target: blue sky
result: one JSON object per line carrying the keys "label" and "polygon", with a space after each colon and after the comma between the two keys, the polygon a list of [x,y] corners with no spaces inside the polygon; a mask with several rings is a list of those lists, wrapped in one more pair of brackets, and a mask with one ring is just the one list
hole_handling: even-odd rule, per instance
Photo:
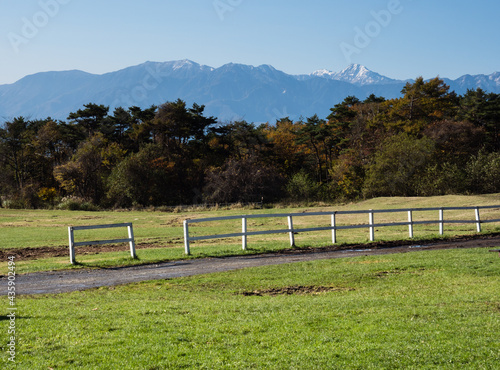
{"label": "blue sky", "polygon": [[0,0],[0,84],[12,83],[26,75],[43,71],[78,69],[99,74],[150,61],[166,61],[184,59],[215,67],[231,62],[255,65],[268,64],[289,74],[305,74],[320,69],[340,71],[352,63],[359,63],[374,71],[393,78],[440,77],[457,78],[465,74],[489,74],[500,70],[500,2],[496,0],[467,1],[455,0],[179,0]]}

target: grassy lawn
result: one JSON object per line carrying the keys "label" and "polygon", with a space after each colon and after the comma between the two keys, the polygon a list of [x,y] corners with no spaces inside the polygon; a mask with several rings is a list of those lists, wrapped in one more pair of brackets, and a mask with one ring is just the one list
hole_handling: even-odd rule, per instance
{"label": "grassy lawn", "polygon": [[[477,196],[457,196],[401,198],[378,198],[351,204],[335,206],[258,209],[206,210],[174,213],[147,211],[93,212],[41,210],[18,210],[0,209],[0,232],[2,236],[0,247],[4,249],[68,246],[68,226],[93,225],[132,222],[137,246],[147,245],[149,249],[137,249],[138,260],[129,259],[128,245],[123,244],[123,252],[111,252],[88,255],[79,254],[76,246],[76,258],[80,265],[69,265],[69,257],[48,258],[40,260],[16,260],[17,272],[22,273],[37,271],[87,267],[95,268],[150,263],[186,258],[183,247],[183,220],[188,219],[234,215],[312,212],[401,208],[413,208],[500,205],[500,194]],[[288,234],[255,235],[248,238],[249,251],[241,251],[241,240],[237,238],[209,240],[191,243],[192,258],[266,252],[289,248]],[[191,224],[189,232],[193,235],[203,235],[241,232],[241,220]],[[75,232],[75,241],[127,238],[125,228]],[[331,244],[331,232],[325,231],[296,234],[295,239],[297,246],[322,246]],[[337,230],[337,243],[368,243],[369,231],[365,229]],[[287,218],[249,219],[248,231],[287,228]],[[408,227],[378,227],[375,234],[376,240],[399,240],[408,238]],[[330,226],[330,217],[294,217],[294,228]],[[475,224],[445,224],[445,236],[475,234]],[[438,237],[438,224],[414,226],[414,240]],[[338,215],[336,225],[368,224],[368,215]],[[407,221],[406,213],[376,214],[375,223]],[[474,219],[473,210],[445,212],[445,219]],[[438,220],[437,212],[414,213],[414,221],[425,220]],[[482,211],[481,216],[482,220],[500,218],[500,210]],[[500,227],[498,223],[483,225],[483,232],[499,231]],[[7,261],[0,261],[0,274],[7,274]]]}
{"label": "grassy lawn", "polygon": [[[247,269],[222,273],[104,288],[58,295],[22,296],[17,297],[17,367],[9,365],[3,352],[4,368],[41,369],[183,369],[457,369],[497,369],[500,362],[500,261],[497,255],[484,249],[422,251],[413,253],[318,261]],[[2,348],[6,342],[6,321],[2,322]]]}

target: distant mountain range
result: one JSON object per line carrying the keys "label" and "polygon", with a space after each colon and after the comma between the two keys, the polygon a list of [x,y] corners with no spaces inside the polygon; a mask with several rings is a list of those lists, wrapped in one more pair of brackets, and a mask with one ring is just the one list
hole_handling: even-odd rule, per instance
{"label": "distant mountain range", "polygon": [[[76,70],[56,72],[44,72],[27,76],[12,84],[0,85],[0,119],[7,120],[20,116],[33,119],[50,117],[65,120],[69,113],[82,108],[84,104],[93,103],[110,106],[110,113],[118,106],[126,107],[139,106],[144,108],[180,98],[190,105],[195,102],[206,107],[205,113],[218,118],[221,122],[239,120],[251,122],[274,122],[280,118],[287,117],[297,119],[317,114],[324,119],[330,112],[330,108],[351,94],[362,100],[372,94],[389,98],[400,98],[402,89],[409,80],[403,81],[383,76],[355,63],[339,73],[320,70],[307,75],[289,75],[268,65],[254,66],[230,63],[217,68],[201,65],[188,60],[166,62],[148,62],[113,72],[97,75]],[[488,92],[500,93],[500,71],[489,75],[466,75],[454,80],[442,78],[457,94],[463,94],[469,89],[481,88]]]}

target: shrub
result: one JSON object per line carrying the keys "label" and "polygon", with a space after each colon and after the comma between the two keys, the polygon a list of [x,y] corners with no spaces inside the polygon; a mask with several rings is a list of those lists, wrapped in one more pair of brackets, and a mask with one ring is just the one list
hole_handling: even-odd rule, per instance
{"label": "shrub", "polygon": [[500,152],[487,153],[482,150],[477,156],[473,156],[466,166],[467,182],[469,191],[476,193],[493,193],[500,192]]}
{"label": "shrub", "polygon": [[80,211],[98,211],[101,209],[95,205],[91,202],[82,198],[75,197],[71,196],[72,197],[67,197],[63,198],[59,204],[57,205],[57,209],[63,210]]}
{"label": "shrub", "polygon": [[286,186],[286,191],[290,199],[296,201],[309,201],[317,199],[319,196],[319,192],[321,185],[312,179],[308,174],[303,171],[301,171],[292,176],[288,182]]}
{"label": "shrub", "polygon": [[434,142],[428,138],[417,139],[405,133],[402,133],[386,139],[374,157],[373,163],[368,167],[366,179],[363,191],[364,195],[368,197],[383,196],[411,196],[420,195],[418,184],[431,160],[434,150]]}

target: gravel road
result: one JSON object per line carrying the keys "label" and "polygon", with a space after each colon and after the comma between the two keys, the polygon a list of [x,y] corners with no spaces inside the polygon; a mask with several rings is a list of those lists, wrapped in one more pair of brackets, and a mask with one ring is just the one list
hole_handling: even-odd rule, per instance
{"label": "gravel road", "polygon": [[[290,251],[283,253],[217,258],[209,258],[175,261],[149,265],[100,269],[86,269],[53,271],[16,275],[16,295],[47,294],[54,294],[94,288],[104,286],[110,286],[150,280],[166,279],[240,269],[251,267],[299,262],[323,259],[343,258],[367,255],[377,255],[397,253],[404,253],[440,249],[469,248],[496,248],[500,246],[500,234],[476,238],[461,238],[444,242],[422,245],[388,246],[378,244],[374,246],[370,245],[350,246],[351,249],[313,249],[306,251]],[[7,286],[7,276],[0,276],[0,286]],[[7,295],[7,289],[1,289],[0,295]]]}

